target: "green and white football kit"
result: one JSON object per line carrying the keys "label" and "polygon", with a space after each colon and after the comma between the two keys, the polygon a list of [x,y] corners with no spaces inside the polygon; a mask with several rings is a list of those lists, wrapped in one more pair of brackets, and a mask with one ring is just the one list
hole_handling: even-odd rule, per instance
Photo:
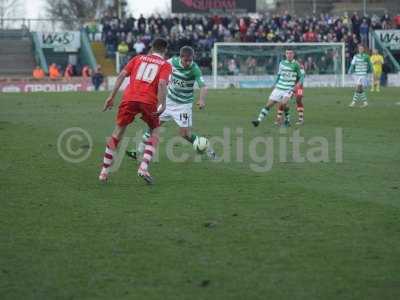
{"label": "green and white football kit", "polygon": [[365,88],[368,86],[369,82],[369,75],[372,71],[372,66],[369,55],[365,53],[359,53],[354,56],[351,62],[349,73],[354,75],[353,76],[354,82],[356,86],[361,85]]}
{"label": "green and white football kit", "polygon": [[275,102],[280,102],[284,99],[292,96],[294,88],[297,82],[304,76],[301,70],[300,66],[297,61],[293,60],[291,61],[285,60],[280,62],[277,78],[275,82],[275,87],[270,95],[269,99]]}
{"label": "green and white football kit", "polygon": [[367,95],[365,90],[368,86],[369,80],[369,75],[372,71],[372,66],[369,55],[365,53],[358,53],[353,57],[348,73],[353,75],[353,79],[356,87],[356,91],[354,93],[352,101],[349,106],[354,107],[357,103],[361,103],[363,108],[368,105],[367,99]]}
{"label": "green and white football kit", "polygon": [[189,67],[185,68],[181,65],[180,57],[172,57],[169,61],[172,66],[171,80],[168,86],[168,91],[166,103],[166,109],[160,117],[160,121],[165,121],[174,120],[179,127],[192,127],[192,108],[194,100],[194,86],[196,82],[200,88],[206,86],[199,66],[194,61]]}

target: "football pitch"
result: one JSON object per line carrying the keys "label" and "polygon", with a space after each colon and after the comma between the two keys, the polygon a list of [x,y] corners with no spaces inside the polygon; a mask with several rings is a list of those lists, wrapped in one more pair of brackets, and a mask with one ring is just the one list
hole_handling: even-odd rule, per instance
{"label": "football pitch", "polygon": [[[195,154],[191,146],[177,138],[177,128],[173,123],[167,124],[159,150],[159,158],[150,168],[156,182],[154,186],[148,186],[136,176],[137,162],[124,157],[107,184],[99,184],[98,177],[106,140],[112,130],[116,109],[106,113],[100,112],[107,93],[60,93],[0,94],[1,177],[0,242],[0,299],[400,299],[400,107],[399,89],[387,88],[380,93],[369,93],[369,108],[347,108],[352,96],[352,89],[305,89],[305,126],[280,129],[273,125],[275,111],[256,129],[249,122],[257,116],[270,90],[210,90],[206,111],[194,110],[194,131],[210,138],[219,137],[214,147],[221,158],[215,163]],[[142,130],[143,122],[134,122],[121,145],[122,150],[130,147],[138,129]],[[304,142],[297,146],[291,141],[300,135]],[[296,114],[292,103],[292,120],[294,124]]]}

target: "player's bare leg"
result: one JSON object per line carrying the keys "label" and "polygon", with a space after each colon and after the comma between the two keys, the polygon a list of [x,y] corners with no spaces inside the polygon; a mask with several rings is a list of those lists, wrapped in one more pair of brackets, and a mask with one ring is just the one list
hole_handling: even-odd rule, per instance
{"label": "player's bare leg", "polygon": [[192,144],[197,137],[198,136],[194,134],[193,135],[190,127],[179,127],[179,135],[187,141]]}
{"label": "player's bare leg", "polygon": [[109,174],[110,169],[114,160],[115,154],[118,147],[119,142],[121,139],[125,131],[126,127],[127,126],[122,126],[116,125],[113,131],[111,136],[108,140],[103,160],[102,168],[99,176],[99,180],[103,182],[107,181]]}
{"label": "player's bare leg", "polygon": [[253,126],[255,127],[259,126],[259,125],[263,119],[267,116],[269,112],[271,107],[275,105],[276,102],[269,99],[264,108],[262,108],[257,119],[252,121]]}
{"label": "player's bare leg", "polygon": [[[179,132],[180,136],[186,140],[190,143],[193,144],[195,140],[198,136],[197,135],[192,133],[191,128],[192,127],[179,127]],[[212,148],[210,144],[206,152],[206,153],[209,159],[214,160],[216,159],[216,154]]]}
{"label": "player's bare leg", "polygon": [[304,123],[304,106],[302,100],[302,96],[296,96],[296,107],[298,114],[298,122],[297,120],[296,125],[303,125]]}

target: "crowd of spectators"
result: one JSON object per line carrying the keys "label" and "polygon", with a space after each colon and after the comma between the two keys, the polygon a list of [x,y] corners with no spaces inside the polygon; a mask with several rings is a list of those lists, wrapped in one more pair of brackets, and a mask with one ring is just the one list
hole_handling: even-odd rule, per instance
{"label": "crowd of spectators", "polygon": [[[132,56],[146,52],[149,48],[151,40],[157,36],[166,37],[170,43],[170,55],[177,54],[182,45],[191,45],[196,51],[197,55],[196,60],[205,73],[211,73],[211,50],[215,42],[346,42],[346,64],[356,52],[357,44],[362,43],[368,46],[369,30],[374,29],[383,29],[400,28],[400,16],[391,17],[388,13],[381,16],[360,16],[356,11],[351,15],[336,16],[325,14],[309,17],[295,17],[286,12],[280,15],[260,15],[256,17],[239,17],[235,15],[223,16],[198,16],[200,15],[164,18],[158,15],[146,18],[141,15],[138,19],[130,17],[123,20],[107,15],[103,17],[101,21],[87,28],[92,40],[98,35],[105,44],[107,51],[107,56],[113,57],[117,51],[125,58],[124,63]],[[242,59],[235,56],[225,58],[220,67],[225,68],[227,73],[234,74],[240,72],[244,65],[247,73],[252,74],[258,73],[255,65],[259,65],[256,57]],[[327,54],[317,57],[302,57],[303,61],[309,72],[324,72],[323,68],[332,68],[333,57]]]}

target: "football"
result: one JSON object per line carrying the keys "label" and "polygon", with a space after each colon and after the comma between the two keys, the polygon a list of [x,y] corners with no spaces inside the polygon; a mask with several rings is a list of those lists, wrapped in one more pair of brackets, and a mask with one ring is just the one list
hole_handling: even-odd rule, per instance
{"label": "football", "polygon": [[209,142],[207,138],[203,137],[197,137],[193,143],[193,145],[194,149],[200,153],[201,153],[207,150],[208,146],[209,146]]}

